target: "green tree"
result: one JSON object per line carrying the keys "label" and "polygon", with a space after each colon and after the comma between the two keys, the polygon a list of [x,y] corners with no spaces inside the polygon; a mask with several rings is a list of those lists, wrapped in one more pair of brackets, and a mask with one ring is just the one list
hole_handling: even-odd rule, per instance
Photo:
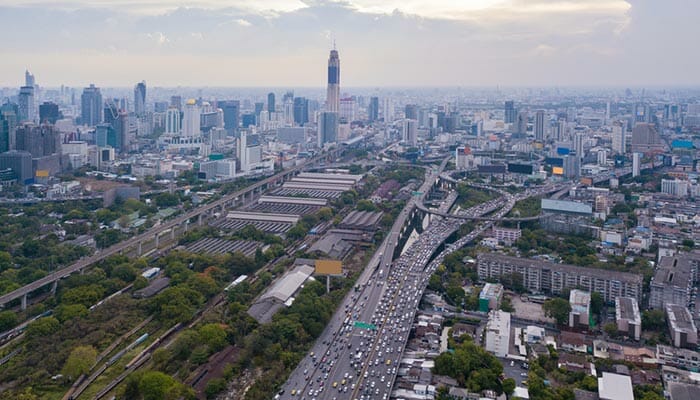
{"label": "green tree", "polygon": [[653,331],[657,331],[664,330],[666,327],[665,316],[663,310],[645,310],[642,314],[642,329],[646,331],[648,330]]}
{"label": "green tree", "polygon": [[516,383],[514,379],[512,378],[506,378],[502,383],[503,392],[508,396],[510,396],[514,391],[516,387]]}
{"label": "green tree", "polygon": [[175,380],[170,376],[159,371],[146,371],[143,375],[138,385],[138,389],[144,400],[161,400],[166,399],[166,395],[171,392],[171,391],[176,384]]}
{"label": "green tree", "polygon": [[157,207],[161,208],[168,207],[172,207],[178,205],[180,201],[179,197],[177,195],[168,193],[160,193],[154,198]]}
{"label": "green tree", "polygon": [[80,304],[62,304],[56,307],[54,314],[58,320],[62,323],[75,318],[85,316],[88,314],[88,309],[84,305]]}
{"label": "green tree", "polygon": [[591,309],[591,313],[597,316],[600,315],[601,312],[604,305],[604,300],[602,296],[599,292],[594,291],[592,292],[591,293],[591,304],[590,302]]}
{"label": "green tree", "polygon": [[603,329],[606,334],[611,337],[616,337],[618,334],[617,326],[616,324],[611,322],[604,325]]}
{"label": "green tree", "polygon": [[559,325],[564,325],[567,323],[569,314],[571,311],[571,307],[570,303],[566,300],[561,298],[553,298],[545,301],[542,307],[545,314],[545,316],[553,318]]}
{"label": "green tree", "polygon": [[227,344],[227,334],[224,328],[219,324],[210,323],[202,326],[198,330],[201,343],[206,344],[209,348],[210,352],[216,352],[222,350]]}
{"label": "green tree", "polygon": [[48,336],[60,330],[60,324],[58,320],[54,317],[45,317],[31,323],[27,325],[26,332],[27,337],[31,339]]}
{"label": "green tree", "polygon": [[215,378],[208,381],[205,390],[205,394],[208,399],[214,399],[221,392],[226,388],[226,381],[221,378]]}
{"label": "green tree", "polygon": [[95,362],[97,355],[97,351],[91,346],[78,346],[72,350],[62,369],[62,374],[72,379],[77,379],[79,376],[88,372]]}
{"label": "green tree", "polygon": [[18,318],[16,312],[9,310],[0,312],[0,333],[10,329],[14,327],[19,323]]}

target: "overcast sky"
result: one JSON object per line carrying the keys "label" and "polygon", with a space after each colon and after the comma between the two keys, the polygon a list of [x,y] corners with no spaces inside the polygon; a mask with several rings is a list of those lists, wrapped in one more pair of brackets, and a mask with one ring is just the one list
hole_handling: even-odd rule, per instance
{"label": "overcast sky", "polygon": [[700,57],[698,50],[700,1],[696,0],[257,0],[0,0],[0,24],[3,38],[0,53],[0,86],[18,86],[23,83],[25,67],[30,69],[42,86],[84,86],[92,81],[99,86],[131,86],[143,79],[151,86],[255,86],[324,87],[327,57],[334,37],[341,58],[341,86],[451,86],[686,85],[699,85]]}

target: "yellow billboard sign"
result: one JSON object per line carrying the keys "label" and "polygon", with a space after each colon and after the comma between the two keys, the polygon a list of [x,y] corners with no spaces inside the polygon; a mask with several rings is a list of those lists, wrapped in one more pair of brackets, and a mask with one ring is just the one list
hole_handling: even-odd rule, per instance
{"label": "yellow billboard sign", "polygon": [[563,175],[564,173],[564,171],[562,167],[553,167],[552,169],[552,173],[555,175]]}
{"label": "yellow billboard sign", "polygon": [[49,171],[47,170],[37,170],[36,173],[36,177],[49,177]]}
{"label": "yellow billboard sign", "polygon": [[315,274],[322,275],[342,275],[342,262],[338,260],[315,260]]}

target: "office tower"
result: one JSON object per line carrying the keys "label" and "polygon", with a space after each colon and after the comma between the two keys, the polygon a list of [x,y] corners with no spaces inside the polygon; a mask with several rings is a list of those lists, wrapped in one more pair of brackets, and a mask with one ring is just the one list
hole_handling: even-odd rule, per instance
{"label": "office tower", "polygon": [[231,100],[223,102],[219,102],[219,107],[223,109],[224,122],[224,126],[229,136],[235,136],[237,131],[240,124],[240,102],[237,100]]}
{"label": "office tower", "polygon": [[116,148],[117,144],[116,136],[115,131],[112,125],[107,123],[100,123],[95,128],[95,144],[99,147],[103,147],[110,146]]}
{"label": "office tower", "polygon": [[253,113],[244,113],[242,116],[242,128],[247,128],[251,126],[255,126],[256,124],[257,119],[255,114]]}
{"label": "office tower", "polygon": [[175,107],[171,106],[166,112],[165,133],[170,134],[179,134],[181,130],[181,114],[179,110]]}
{"label": "office tower", "polygon": [[652,119],[652,115],[651,107],[647,105],[643,104],[636,104],[635,106],[634,117],[635,123],[650,123]]}
{"label": "office tower", "polygon": [[295,124],[302,125],[308,122],[308,100],[303,97],[295,97],[293,105],[294,105],[293,109],[294,121]]}
{"label": "office tower", "polygon": [[201,113],[200,108],[196,103],[195,99],[189,99],[185,105],[184,114],[182,122],[182,136],[189,137],[195,137],[200,136]]}
{"label": "office tower", "polygon": [[35,87],[36,86],[35,79],[34,75],[32,74],[27,70],[25,70],[25,86],[31,87]]}
{"label": "office tower", "polygon": [[15,131],[17,124],[17,118],[16,113],[12,110],[6,109],[8,110],[2,109],[0,112],[0,153],[15,149]]}
{"label": "office tower", "polygon": [[514,106],[514,101],[506,101],[505,103],[504,118],[504,122],[507,124],[511,124],[516,122],[517,111]]}
{"label": "office tower", "polygon": [[118,118],[119,112],[118,99],[107,99],[105,102],[103,110],[104,110],[103,117],[103,122],[106,123],[111,124]]}
{"label": "office tower", "polygon": [[574,150],[578,155],[579,159],[582,159],[584,155],[583,145],[584,139],[584,132],[580,131],[576,131],[574,135],[574,141],[573,146]]}
{"label": "office tower", "polygon": [[527,112],[522,112],[518,113],[515,128],[516,137],[520,138],[524,138],[526,136],[527,132],[528,116]]}
{"label": "office tower", "polygon": [[417,145],[417,131],[418,125],[417,120],[413,119],[407,119],[404,121],[403,132],[403,141],[409,146],[413,147]]}
{"label": "office tower", "polygon": [[165,113],[169,107],[169,103],[164,101],[159,101],[161,102],[155,102],[154,105],[154,112],[157,113]]}
{"label": "office tower", "polygon": [[293,100],[291,99],[285,99],[285,100],[283,104],[284,110],[283,108],[284,116],[284,123],[289,126],[293,125],[294,123],[294,107]]}
{"label": "office tower", "polygon": [[16,132],[16,149],[22,151],[26,151],[30,153],[34,159],[54,154],[60,153],[60,132],[52,125],[36,125],[32,123],[26,123],[17,127]]}
{"label": "office tower", "polygon": [[393,103],[390,98],[384,98],[383,103],[383,114],[384,122],[387,123],[392,123],[394,120],[394,110]]}
{"label": "office tower", "polygon": [[344,121],[349,122],[355,121],[357,116],[357,103],[354,97],[347,97],[349,98],[344,98],[340,100],[340,107],[339,118]]}
{"label": "office tower", "polygon": [[136,116],[141,116],[145,115],[146,111],[146,93],[147,89],[145,80],[136,84],[134,90],[134,112]]}
{"label": "office tower", "polygon": [[34,90],[34,86],[22,86],[20,90],[18,97],[19,109],[18,120],[21,122],[34,122],[35,118]]}
{"label": "office tower", "polygon": [[340,92],[339,93],[340,77],[340,64],[338,51],[334,49],[330,51],[328,63],[328,80],[327,87],[326,110],[330,112],[339,112]]}
{"label": "office tower", "polygon": [[131,132],[130,130],[128,113],[124,110],[120,110],[116,118],[112,123],[113,133],[115,137],[113,146],[120,152],[125,153],[131,150],[132,141]]}
{"label": "office tower", "polygon": [[535,140],[542,142],[545,140],[545,114],[544,110],[537,110],[535,118],[535,124],[534,128]]}
{"label": "office tower", "polygon": [[264,110],[264,105],[266,105],[262,102],[256,102],[254,105],[254,113],[256,118],[259,118],[260,113]]}
{"label": "office tower", "polygon": [[641,153],[634,152],[632,155],[632,162],[633,160],[632,167],[632,176],[635,177],[639,176],[641,172]]}
{"label": "office tower", "polygon": [[418,120],[418,106],[414,104],[407,104],[405,107],[405,118],[408,119]]}
{"label": "office tower", "polygon": [[334,112],[323,112],[319,115],[318,128],[318,146],[321,147],[329,143],[334,143],[337,141],[338,127],[338,113]]}
{"label": "office tower", "polygon": [[81,116],[82,124],[90,126],[95,126],[103,121],[103,105],[101,91],[94,84],[90,84],[90,86],[83,89],[81,97]]}
{"label": "office tower", "polygon": [[565,156],[563,162],[564,170],[564,174],[567,178],[572,179],[577,179],[580,175],[580,156],[575,152],[577,151],[573,151]]}
{"label": "office tower", "polygon": [[624,127],[619,123],[615,123],[612,128],[612,149],[614,153],[621,154],[625,154],[626,150],[626,133]]}
{"label": "office tower", "polygon": [[637,152],[646,153],[648,152],[663,151],[665,147],[658,133],[652,124],[644,123],[637,123],[632,130],[631,152]]}
{"label": "office tower", "polygon": [[24,185],[32,183],[33,174],[32,161],[32,156],[29,152],[23,151],[11,150],[11,151],[0,153],[0,170],[11,169],[19,183]]}
{"label": "office tower", "polygon": [[379,118],[379,101],[378,97],[374,96],[370,98],[370,100],[368,108],[368,119],[369,123],[377,121]]}
{"label": "office tower", "polygon": [[171,96],[170,105],[172,107],[174,107],[181,111],[182,111],[182,97],[178,95],[174,96]]}
{"label": "office tower", "polygon": [[240,163],[240,170],[243,172],[247,172],[249,169],[249,164],[247,148],[247,131],[243,129],[240,133],[240,136],[238,140],[238,156]]}
{"label": "office tower", "polygon": [[39,123],[46,123],[55,124],[57,120],[61,118],[59,111],[58,105],[52,102],[45,102],[39,106]]}
{"label": "office tower", "polygon": [[271,92],[267,94],[267,102],[268,112],[271,114],[275,112],[275,94]]}

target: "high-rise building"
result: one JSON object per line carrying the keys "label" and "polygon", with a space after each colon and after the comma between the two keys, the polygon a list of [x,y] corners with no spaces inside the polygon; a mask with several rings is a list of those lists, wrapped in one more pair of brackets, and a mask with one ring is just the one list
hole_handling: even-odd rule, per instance
{"label": "high-rise building", "polygon": [[33,74],[32,74],[27,70],[25,70],[25,86],[34,87],[36,86],[35,78]]}
{"label": "high-rise building", "polygon": [[344,98],[340,100],[340,105],[339,118],[344,121],[351,122],[355,120],[357,115],[357,103],[354,97],[347,97],[349,98]]}
{"label": "high-rise building", "polygon": [[15,130],[17,123],[17,117],[14,111],[10,110],[0,110],[0,153],[15,149]]}
{"label": "high-rise building", "polygon": [[165,129],[165,133],[170,134],[179,134],[181,130],[181,114],[179,110],[175,107],[170,107],[166,112]]}
{"label": "high-rise building", "polygon": [[407,104],[405,107],[405,118],[408,119],[418,120],[418,106],[414,104]]}
{"label": "high-rise building", "polygon": [[654,125],[646,123],[637,123],[632,130],[631,151],[645,153],[663,151],[665,147],[659,135],[654,126]]}
{"label": "high-rise building", "polygon": [[542,142],[545,140],[545,110],[537,110],[535,118],[535,124],[534,128],[535,140]]}
{"label": "high-rise building", "polygon": [[249,164],[247,148],[247,131],[243,129],[240,133],[240,136],[238,140],[238,156],[240,164],[240,170],[243,172],[247,172],[249,169]]}
{"label": "high-rise building", "polygon": [[154,102],[154,112],[157,113],[165,113],[169,107],[170,106],[168,102],[164,101]]}
{"label": "high-rise building", "polygon": [[620,154],[625,154],[626,150],[626,133],[624,127],[619,123],[615,123],[612,128],[612,149],[615,153]]}
{"label": "high-rise building", "polygon": [[146,111],[146,95],[147,89],[145,80],[136,84],[134,90],[134,112],[136,116],[141,116],[145,115]]}
{"label": "high-rise building", "polygon": [[33,172],[32,163],[32,156],[29,152],[23,151],[11,150],[11,151],[0,153],[0,170],[11,169],[19,183],[24,185],[32,183]]}
{"label": "high-rise building", "polygon": [[334,112],[323,112],[319,115],[318,128],[318,146],[321,147],[329,143],[334,143],[337,141],[339,121],[338,123],[338,113]]}
{"label": "high-rise building", "polygon": [[83,89],[81,97],[81,120],[84,125],[95,126],[103,121],[103,103],[100,89],[93,84],[90,84],[90,86]]}
{"label": "high-rise building", "polygon": [[392,123],[394,120],[394,108],[392,100],[389,98],[384,98],[383,101],[383,118],[385,123]]}
{"label": "high-rise building", "polygon": [[379,118],[379,101],[378,97],[374,96],[370,98],[370,100],[368,108],[368,119],[369,123],[377,121]]}
{"label": "high-rise building", "polygon": [[518,113],[517,118],[515,125],[515,136],[520,138],[524,138],[526,136],[527,132],[528,116],[527,112],[522,112]]}
{"label": "high-rise building", "polygon": [[308,116],[308,100],[303,97],[294,97],[293,108],[294,123],[299,125],[303,125],[309,121]]}
{"label": "high-rise building", "polygon": [[409,146],[417,146],[417,130],[418,124],[417,120],[413,119],[407,119],[404,121],[403,132],[403,141]]}
{"label": "high-rise building", "polygon": [[181,111],[182,111],[182,97],[178,95],[174,96],[171,96],[170,104],[171,106],[176,108]]}
{"label": "high-rise building", "polygon": [[340,64],[338,51],[334,49],[330,51],[328,63],[328,78],[327,87],[326,110],[330,112],[339,112],[340,102]]}
{"label": "high-rise building", "polygon": [[187,137],[197,137],[201,135],[201,112],[199,107],[194,99],[190,99],[186,102],[182,124],[182,136]]}
{"label": "high-rise building", "polygon": [[58,105],[52,102],[45,102],[39,106],[39,123],[46,123],[55,124],[58,119],[61,118],[59,110]]}
{"label": "high-rise building", "polygon": [[223,102],[219,102],[218,106],[223,109],[224,121],[224,126],[229,136],[234,136],[238,130],[240,123],[240,102],[237,100],[231,100]]}
{"label": "high-rise building", "polygon": [[260,114],[264,109],[264,103],[262,102],[256,102],[254,105],[254,112],[256,119],[259,119]]}
{"label": "high-rise building", "polygon": [[507,124],[511,124],[516,122],[517,111],[514,106],[514,101],[506,101],[505,103],[504,118],[504,122]]}
{"label": "high-rise building", "polygon": [[18,120],[21,122],[34,122],[35,118],[34,88],[34,86],[22,86],[19,93],[18,97],[19,109]]}
{"label": "high-rise building", "polygon": [[22,151],[30,152],[33,158],[38,158],[55,154],[60,153],[60,132],[52,125],[36,125],[32,123],[26,123],[17,127],[16,132],[16,149]]}
{"label": "high-rise building", "polygon": [[267,103],[268,111],[270,114],[275,112],[275,94],[271,92],[267,94]]}
{"label": "high-rise building", "polygon": [[635,177],[639,176],[641,172],[641,153],[635,152],[632,155],[632,176]]}

